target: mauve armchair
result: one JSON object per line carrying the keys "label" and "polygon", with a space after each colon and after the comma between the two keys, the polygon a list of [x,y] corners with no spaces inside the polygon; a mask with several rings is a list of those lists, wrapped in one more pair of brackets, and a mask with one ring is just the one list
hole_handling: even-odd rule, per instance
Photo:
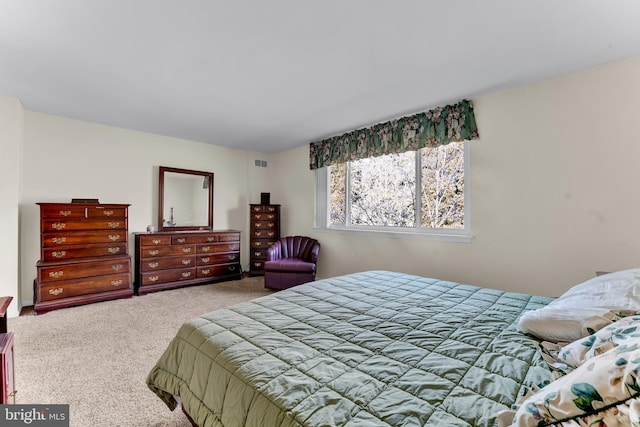
{"label": "mauve armchair", "polygon": [[320,245],[318,241],[312,238],[303,236],[288,236],[281,238],[270,246],[267,250],[267,259],[264,265],[264,279],[266,288],[275,289],[279,290],[316,280],[315,279],[318,256],[320,249]]}

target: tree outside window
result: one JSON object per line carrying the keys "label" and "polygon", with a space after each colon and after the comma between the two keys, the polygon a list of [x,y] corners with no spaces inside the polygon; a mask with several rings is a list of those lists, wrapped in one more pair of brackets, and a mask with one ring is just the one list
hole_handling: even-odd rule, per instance
{"label": "tree outside window", "polygon": [[402,153],[369,158],[331,166],[329,181],[329,221],[334,226],[354,227],[434,229],[464,229],[465,218],[464,175],[465,170],[464,153],[465,142],[454,142],[446,145]]}

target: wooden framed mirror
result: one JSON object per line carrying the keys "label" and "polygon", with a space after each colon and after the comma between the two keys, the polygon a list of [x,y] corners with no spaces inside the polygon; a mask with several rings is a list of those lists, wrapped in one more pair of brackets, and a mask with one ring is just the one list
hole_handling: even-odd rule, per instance
{"label": "wooden framed mirror", "polygon": [[161,166],[159,168],[158,231],[213,230],[213,195],[214,173]]}

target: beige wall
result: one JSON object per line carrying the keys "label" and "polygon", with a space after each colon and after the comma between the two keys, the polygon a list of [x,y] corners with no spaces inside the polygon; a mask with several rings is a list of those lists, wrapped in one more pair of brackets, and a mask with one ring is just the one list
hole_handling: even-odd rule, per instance
{"label": "beige wall", "polygon": [[[248,222],[247,210],[250,199],[258,201],[262,186],[268,187],[269,177],[253,171],[253,153],[200,143],[26,111],[24,125],[24,154],[23,193],[20,201],[21,213],[21,300],[26,306],[33,303],[33,281],[36,272],[35,265],[39,258],[39,212],[36,202],[69,201],[73,198],[96,198],[105,203],[129,203],[129,232],[145,231],[148,224],[157,224],[158,166],[165,166],[214,172],[214,227],[219,229],[230,228],[246,230]],[[244,233],[242,260],[248,262],[246,233]],[[133,239],[130,235],[130,253],[133,254]],[[261,185],[249,184],[258,179]]]}
{"label": "beige wall", "polygon": [[0,97],[0,146],[2,150],[0,157],[0,205],[0,228],[2,235],[0,243],[0,296],[10,296],[14,299],[8,310],[8,316],[17,316],[19,303],[18,287],[19,277],[19,236],[18,232],[19,222],[19,210],[20,178],[22,162],[21,157],[23,118],[23,109],[19,101],[12,98]]}
{"label": "beige wall", "polygon": [[640,266],[640,222],[634,216],[640,209],[636,187],[640,182],[640,137],[635,125],[640,117],[640,56],[534,84],[473,99],[481,138],[471,144],[471,178],[467,188],[471,191],[471,230],[475,237],[471,243],[454,243],[415,239],[359,236],[313,231],[314,173],[308,170],[308,149],[302,147],[279,154],[276,180],[286,210],[284,230],[290,234],[309,234],[319,239],[322,245],[318,275],[324,277],[368,269],[388,269],[499,288],[555,296],[571,286],[593,276],[596,270],[612,271]]}
{"label": "beige wall", "polygon": [[[640,181],[640,141],[634,125],[640,115],[640,57],[631,59],[474,99],[481,139],[471,144],[471,180],[467,183],[471,196],[471,230],[476,238],[470,243],[437,242],[423,239],[358,236],[320,231],[313,228],[315,175],[308,167],[308,145],[276,154],[236,150],[25,111],[16,100],[0,97],[0,117],[11,123],[0,125],[0,135],[8,137],[9,151],[18,166],[21,148],[24,168],[0,168],[3,180],[19,180],[2,199],[8,216],[0,221],[7,228],[16,223],[16,201],[19,197],[19,277],[20,302],[32,304],[32,283],[39,254],[38,201],[66,201],[74,197],[99,198],[102,202],[130,203],[130,231],[143,231],[148,224],[156,224],[157,168],[161,165],[215,172],[215,228],[238,228],[243,231],[242,264],[248,265],[248,204],[259,202],[261,192],[270,192],[272,203],[282,203],[282,234],[306,234],[320,239],[322,246],[318,276],[326,277],[367,269],[387,269],[512,290],[556,296],[570,286],[591,277],[596,270],[615,270],[640,266],[640,226],[634,215],[640,207],[635,187]],[[0,251],[10,257],[0,268],[16,275],[11,258],[16,242],[3,241]],[[268,168],[255,168],[254,159],[268,160]],[[10,279],[4,293],[16,292]]]}

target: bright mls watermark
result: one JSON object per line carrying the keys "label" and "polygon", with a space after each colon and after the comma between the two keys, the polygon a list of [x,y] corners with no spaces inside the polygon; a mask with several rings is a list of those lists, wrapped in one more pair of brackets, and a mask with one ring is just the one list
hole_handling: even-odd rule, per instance
{"label": "bright mls watermark", "polygon": [[69,427],[69,404],[63,404],[41,405],[21,404],[14,405],[0,405],[0,426],[25,426],[48,427]]}

